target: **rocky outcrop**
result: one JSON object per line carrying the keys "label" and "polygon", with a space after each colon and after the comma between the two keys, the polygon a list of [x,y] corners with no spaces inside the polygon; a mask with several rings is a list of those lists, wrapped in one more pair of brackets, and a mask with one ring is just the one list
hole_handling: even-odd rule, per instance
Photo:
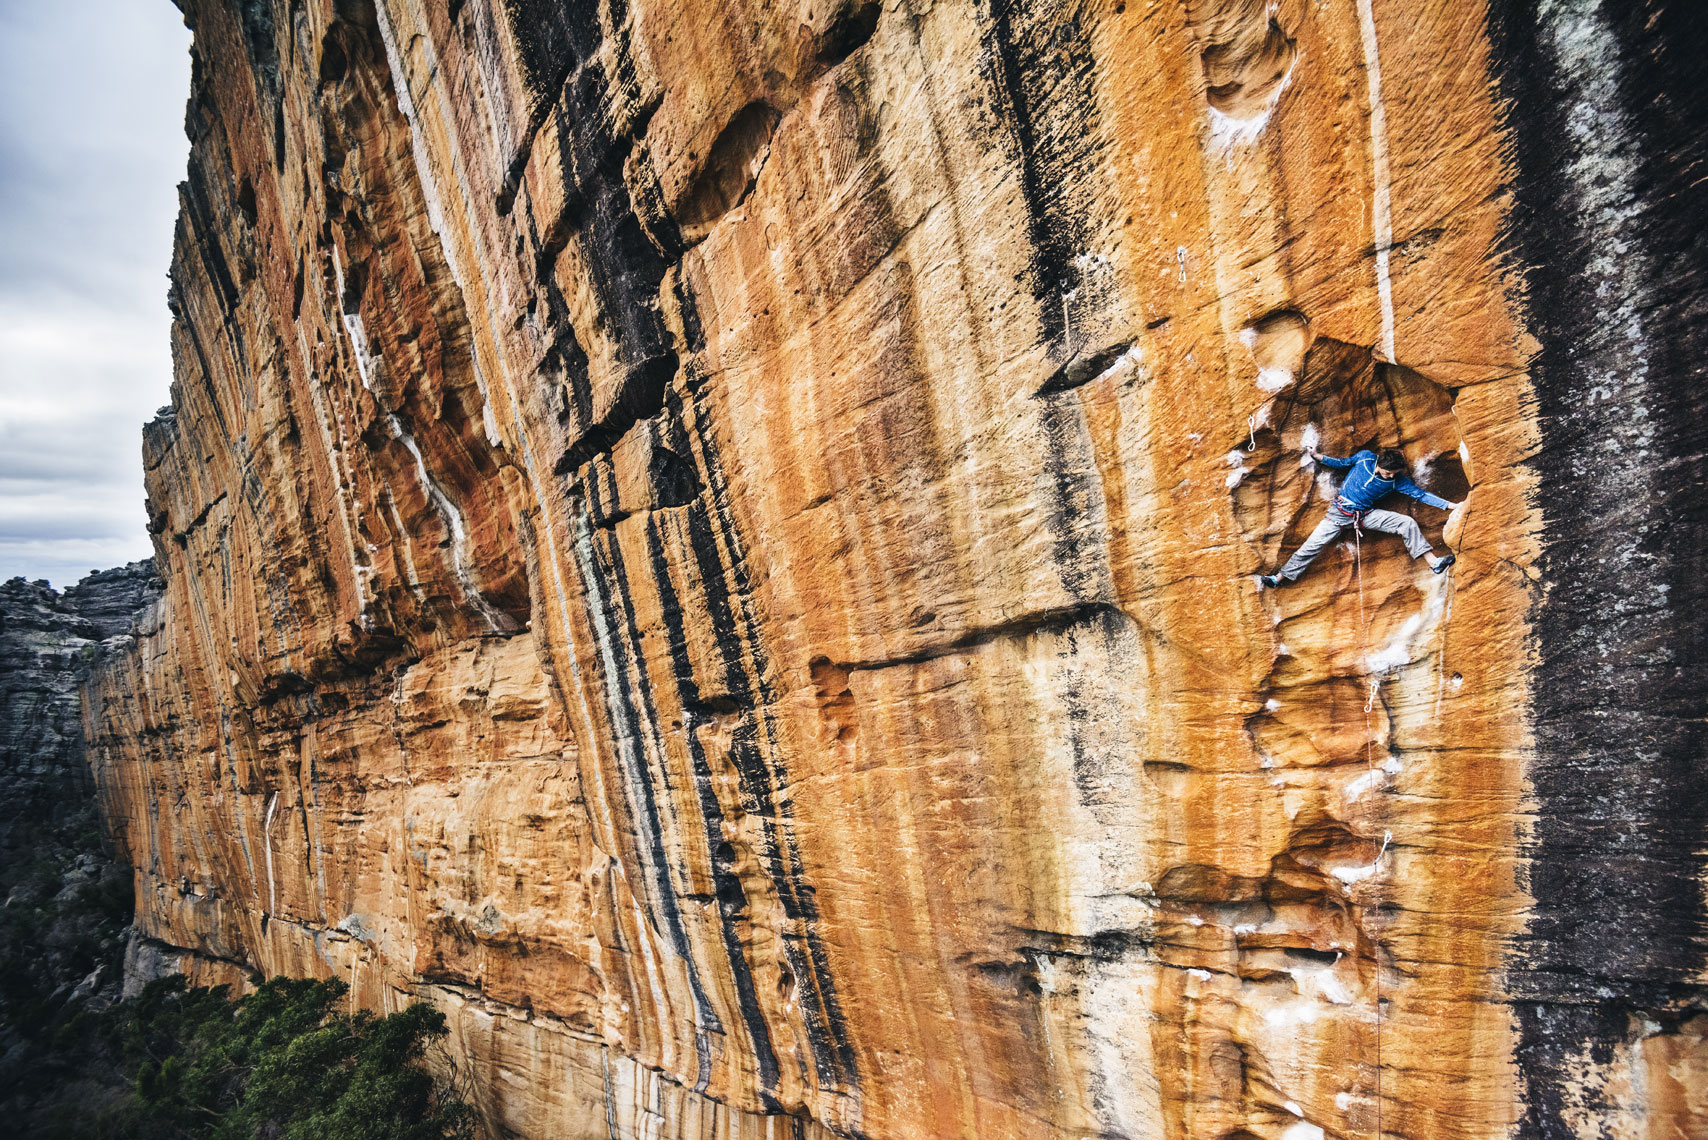
{"label": "rocky outcrop", "polygon": [[65,828],[75,816],[86,825],[92,822],[93,785],[85,758],[78,682],[106,638],[123,635],[159,586],[149,561],[91,574],[60,593],[45,582],[14,578],[0,585],[0,847],[27,851],[40,837],[41,828]]}
{"label": "rocky outcrop", "polygon": [[[254,970],[340,975],[374,1009],[422,996],[445,1009],[494,1136],[1202,1137],[1695,1135],[1705,1092],[1701,775],[1703,447],[1691,319],[1702,293],[1698,16],[1684,4],[1613,12],[1587,0],[1517,6],[1052,0],[1030,4],[269,0],[184,0],[196,36],[191,155],[173,269],[175,397],[143,442],[165,602],[88,692],[93,763],[137,875],[138,965],[229,981]],[[1334,484],[1298,457],[1308,442],[1331,454],[1390,444],[1459,512],[1414,514],[1459,563],[1440,577],[1379,534],[1331,550],[1298,586],[1264,594],[1254,580],[1308,533]]]}
{"label": "rocky outcrop", "polygon": [[86,759],[78,688],[104,650],[120,651],[136,614],[158,594],[159,585],[149,561],[91,574],[74,586],[57,592],[46,582],[14,578],[0,585],[0,899],[0,1097],[0,1111],[12,1113],[41,1091],[24,1075],[34,1060],[34,1047],[77,1009],[114,999],[120,991],[124,929],[129,921],[130,874],[104,841],[95,788]]}

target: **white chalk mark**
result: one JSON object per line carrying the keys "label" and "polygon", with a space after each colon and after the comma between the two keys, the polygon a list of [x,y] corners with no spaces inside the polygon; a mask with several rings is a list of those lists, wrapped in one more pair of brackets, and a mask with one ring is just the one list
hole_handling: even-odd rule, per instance
{"label": "white chalk mark", "polygon": [[1298,65],[1296,57],[1286,73],[1270,94],[1259,113],[1245,118],[1235,118],[1213,107],[1208,108],[1210,129],[1209,134],[1212,150],[1228,158],[1231,166],[1232,150],[1253,143],[1265,130],[1282,95],[1289,86]]}
{"label": "white chalk mark", "polygon": [[1348,800],[1356,800],[1361,798],[1368,792],[1376,788],[1381,782],[1382,774],[1380,770],[1370,770],[1352,781],[1343,790],[1343,795]]}
{"label": "white chalk mark", "polygon": [[1378,677],[1411,662],[1414,658],[1412,642],[1421,631],[1439,629],[1444,617],[1449,596],[1445,579],[1441,576],[1433,576],[1428,587],[1425,604],[1421,610],[1407,618],[1386,646],[1367,658],[1367,668]]}

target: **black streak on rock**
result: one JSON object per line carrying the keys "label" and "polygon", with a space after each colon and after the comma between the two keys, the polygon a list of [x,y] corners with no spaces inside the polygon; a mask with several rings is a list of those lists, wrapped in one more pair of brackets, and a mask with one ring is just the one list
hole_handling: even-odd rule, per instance
{"label": "black streak on rock", "polygon": [[[589,600],[608,624],[623,619],[626,629],[605,628],[600,645],[609,654],[611,674],[604,685],[605,705],[622,760],[630,814],[636,830],[636,840],[648,871],[655,923],[667,933],[673,948],[684,963],[703,1029],[721,1033],[721,1024],[704,990],[682,919],[679,899],[667,852],[652,768],[646,761],[643,731],[656,735],[656,714],[644,667],[632,649],[640,640],[633,624],[633,607],[626,594],[626,573],[618,544],[600,533],[590,538],[593,554],[582,567],[584,587]],[[644,711],[635,707],[636,694],[645,705]]]}
{"label": "black streak on rock", "polygon": [[1535,914],[1510,966],[1528,1096],[1522,1136],[1578,1135],[1566,1122],[1568,1084],[1585,1055],[1606,1058],[1627,1032],[1627,1013],[1703,1003],[1708,994],[1698,985],[1708,952],[1700,885],[1708,822],[1700,808],[1708,783],[1704,693],[1708,691],[1708,459],[1708,401],[1701,378],[1708,355],[1708,247],[1700,227],[1708,209],[1702,122],[1708,122],[1708,8],[1651,2],[1540,11],[1533,2],[1501,5],[1490,23],[1516,174],[1509,244],[1527,275],[1529,328],[1542,345],[1531,367],[1542,435],[1537,467],[1546,595],[1534,614],[1539,663],[1532,677],[1537,754],[1531,772],[1537,818],[1527,851]]}
{"label": "black streak on rock", "polygon": [[[691,723],[685,723],[683,734],[693,768],[693,779],[707,842],[724,947],[734,981],[742,1019],[747,1028],[757,1064],[761,1097],[769,1112],[781,1110],[774,1094],[778,1085],[778,1063],[757,994],[751,967],[744,951],[738,923],[749,920],[747,897],[735,870],[733,850],[723,836],[724,814],[715,792],[710,766],[700,737]],[[678,699],[686,719],[693,716],[699,701],[688,651],[683,612],[670,575],[670,564],[656,518],[647,527],[649,559],[657,588],[678,690]]]}
{"label": "black streak on rock", "polygon": [[1090,120],[1097,104],[1092,82],[1094,62],[1075,0],[1049,0],[1037,4],[992,0],[986,37],[999,120],[1017,160],[1032,249],[1030,280],[1045,340],[1057,344],[1057,354],[1065,358],[1074,352],[1067,323],[1068,297],[1081,284],[1074,263],[1088,237],[1090,200],[1084,186],[1095,157],[1088,152],[1096,136]]}
{"label": "black streak on rock", "polygon": [[[771,711],[778,697],[770,682],[771,669],[763,637],[749,608],[752,590],[743,550],[730,509],[729,488],[705,417],[691,414],[692,451],[700,460],[700,481],[706,492],[686,510],[691,545],[706,593],[708,613],[724,665],[723,683],[738,707],[754,709],[754,715],[732,741],[731,755],[738,768],[749,813],[761,819],[767,850],[760,852],[791,927],[782,940],[791,968],[800,982],[801,1011],[821,1085],[851,1091],[858,1086],[858,1068],[821,933],[814,893],[804,874],[790,807],[781,793],[787,777],[770,766],[767,743],[777,737]],[[699,327],[692,296],[685,289],[681,296],[685,326]]]}

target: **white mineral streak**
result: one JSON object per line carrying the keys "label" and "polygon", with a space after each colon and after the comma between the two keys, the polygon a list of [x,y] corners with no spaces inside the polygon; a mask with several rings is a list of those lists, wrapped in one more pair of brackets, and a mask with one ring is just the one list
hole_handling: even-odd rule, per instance
{"label": "white mineral streak", "polygon": [[[331,250],[337,293],[336,301],[362,386],[384,407],[383,393],[375,389],[373,382],[381,364],[379,357],[371,349],[360,314],[352,308],[348,297],[340,254],[335,244]],[[354,532],[346,525],[346,535],[358,597],[361,624],[364,629],[371,629],[373,624],[370,608],[373,597],[370,579],[374,572],[372,559],[358,552],[353,534],[361,531],[362,512],[360,502],[352,491],[349,505],[357,517]],[[343,412],[336,410],[340,448],[337,454],[342,455],[345,449],[346,437]],[[315,401],[318,409],[321,400],[316,392]]]}
{"label": "white mineral streak", "polygon": [[1323,1015],[1322,1003],[1310,998],[1295,998],[1288,1000],[1277,1001],[1263,1009],[1262,1016],[1267,1025],[1278,1030],[1283,1030],[1313,1023]]}
{"label": "white mineral streak", "polygon": [[[581,684],[581,666],[576,654],[576,640],[569,618],[569,593],[564,589],[564,565],[557,546],[557,512],[550,508],[554,498],[547,494],[516,388],[503,352],[496,352],[500,378],[511,406],[511,423],[516,432],[533,497],[541,505],[540,522],[534,532],[545,539],[545,568],[552,578],[552,595],[557,601],[561,654],[552,656],[569,667],[570,689],[574,691],[582,741],[598,737],[588,695],[588,685]],[[405,68],[386,3],[374,4],[381,39],[386,47],[386,62],[391,70],[391,84],[398,94],[398,107],[408,123],[415,165],[429,204],[429,222],[434,228],[459,289],[466,293],[453,244],[447,241],[437,184]],[[602,766],[594,766],[594,794],[590,801],[607,850],[617,848],[618,825],[606,789]],[[480,257],[480,228],[471,214],[471,196],[460,195],[467,229]],[[660,986],[650,944],[641,940],[646,954],[647,980],[655,989]],[[498,437],[489,404],[481,409],[490,440]],[[476,273],[489,311],[494,311],[486,275]],[[485,383],[476,352],[475,374]],[[441,103],[446,99],[441,83],[436,85]],[[421,37],[425,50],[433,50],[426,36]]]}
{"label": "white mineral streak", "polygon": [[1389,264],[1392,235],[1388,144],[1376,28],[1370,0],[1357,0],[1369,95],[1373,174],[1372,222],[1378,292],[1382,323],[1380,347],[1384,360],[1395,361],[1395,322]]}
{"label": "white mineral streak", "polygon": [[382,489],[382,496],[395,528],[395,533],[402,543],[404,552],[404,565],[406,580],[414,596],[420,601],[425,600],[414,559],[412,539],[397,509],[395,499],[388,489]]}
{"label": "white mineral streak", "polygon": [[1112,380],[1119,376],[1132,375],[1143,376],[1142,365],[1142,350],[1135,344],[1122,353],[1094,378],[1097,383]]}
{"label": "white mineral streak", "polygon": [[450,532],[453,569],[467,599],[480,611],[493,631],[505,628],[507,621],[486,600],[474,582],[469,560],[465,520],[459,508],[450,500],[430,474],[418,444],[396,415],[387,413],[386,420],[391,434],[402,443],[415,461],[417,475],[423,489],[445,522]]}
{"label": "white mineral streak", "polygon": [[[544,538],[547,556],[542,560],[552,583],[561,640],[561,653],[552,657],[567,664],[583,739],[596,739],[595,722],[580,671],[555,529],[558,513],[549,508],[554,499],[546,493],[517,392],[503,352],[495,354],[534,501],[542,505],[541,524],[535,532]],[[426,144],[386,2],[375,4],[378,25],[400,110],[410,128],[414,160],[429,204],[430,218],[456,282],[466,295],[456,249],[446,240],[442,210],[433,221],[440,199]],[[591,800],[607,849],[616,849],[618,825],[610,806],[613,802],[605,793],[602,769],[595,765],[595,795]],[[479,226],[471,215],[472,199],[466,193],[461,198],[467,230],[479,248]],[[482,410],[490,439],[498,434],[489,405]],[[493,302],[485,274],[477,274],[489,312]],[[646,948],[649,979],[657,986],[650,946]],[[432,50],[426,36],[421,37],[425,49]],[[476,376],[482,377],[476,351]],[[442,89],[438,93],[441,104],[446,97]]]}
{"label": "white mineral streak", "polygon": [[269,883],[269,914],[276,914],[277,910],[273,855],[270,834],[278,801],[278,792],[275,790],[269,802],[264,825],[264,838],[266,861]]}
{"label": "white mineral streak", "polygon": [[1353,995],[1335,972],[1335,966],[1331,964],[1308,966],[1291,966],[1288,971],[1301,991],[1334,1005],[1350,1005],[1353,1001]]}
{"label": "white mineral streak", "polygon": [[348,297],[341,259],[338,249],[335,244],[331,251],[337,290],[337,300],[342,322],[348,336],[363,388],[373,392],[373,374],[377,370],[378,362],[369,345],[364,326],[359,312],[351,308],[351,301]]}
{"label": "white mineral streak", "polygon": [[1330,873],[1342,882],[1349,885],[1362,881],[1371,877],[1375,874],[1376,869],[1375,864],[1365,865],[1337,866],[1330,869]]}
{"label": "white mineral streak", "polygon": [[[364,628],[372,621],[368,611],[372,598],[369,579],[372,570],[358,556],[354,539],[355,532],[360,529],[362,513],[346,465],[349,459],[345,450],[342,412],[329,411],[323,385],[315,376],[306,384],[315,413],[316,425],[324,445],[332,477],[334,495],[339,505],[336,515],[357,593],[357,605]],[[299,324],[297,333],[301,355],[306,359],[311,356],[304,331]],[[336,442],[332,431],[333,423],[338,427]],[[351,513],[355,514],[356,525],[352,528]]]}
{"label": "white mineral streak", "polygon": [[[443,201],[428,152],[408,74],[404,66],[385,0],[375,4],[377,20],[400,109],[410,129],[412,152],[426,204],[429,225],[439,239],[441,249],[459,291],[467,298],[469,293],[454,243],[448,237]],[[490,446],[502,448],[502,438],[495,420],[477,349],[474,353],[474,377],[481,399],[482,423]],[[463,229],[481,266],[487,262],[478,227],[468,215],[472,194],[460,167],[460,152],[453,148],[453,159],[460,186],[465,219],[469,224]],[[435,78],[439,71],[430,39],[425,34],[412,41],[428,54],[428,75]],[[476,279],[481,282],[488,312],[503,312],[489,292],[489,276],[477,266]],[[455,117],[444,104],[446,83],[429,81],[441,105],[442,121],[454,121]]]}

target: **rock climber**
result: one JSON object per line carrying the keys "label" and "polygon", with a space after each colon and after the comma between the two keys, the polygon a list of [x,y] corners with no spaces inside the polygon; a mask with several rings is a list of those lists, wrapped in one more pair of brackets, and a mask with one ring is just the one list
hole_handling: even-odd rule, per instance
{"label": "rock climber", "polygon": [[1260,576],[1264,588],[1274,588],[1297,580],[1313,560],[1349,526],[1399,535],[1413,558],[1429,555],[1432,572],[1440,574],[1456,561],[1454,553],[1436,556],[1414,518],[1394,512],[1376,509],[1376,504],[1394,490],[1440,510],[1455,511],[1459,506],[1425,490],[1405,476],[1405,457],[1395,449],[1385,449],[1379,453],[1365,449],[1346,459],[1321,455],[1313,445],[1304,447],[1306,457],[1332,470],[1350,469],[1325,517],[1278,573]]}

